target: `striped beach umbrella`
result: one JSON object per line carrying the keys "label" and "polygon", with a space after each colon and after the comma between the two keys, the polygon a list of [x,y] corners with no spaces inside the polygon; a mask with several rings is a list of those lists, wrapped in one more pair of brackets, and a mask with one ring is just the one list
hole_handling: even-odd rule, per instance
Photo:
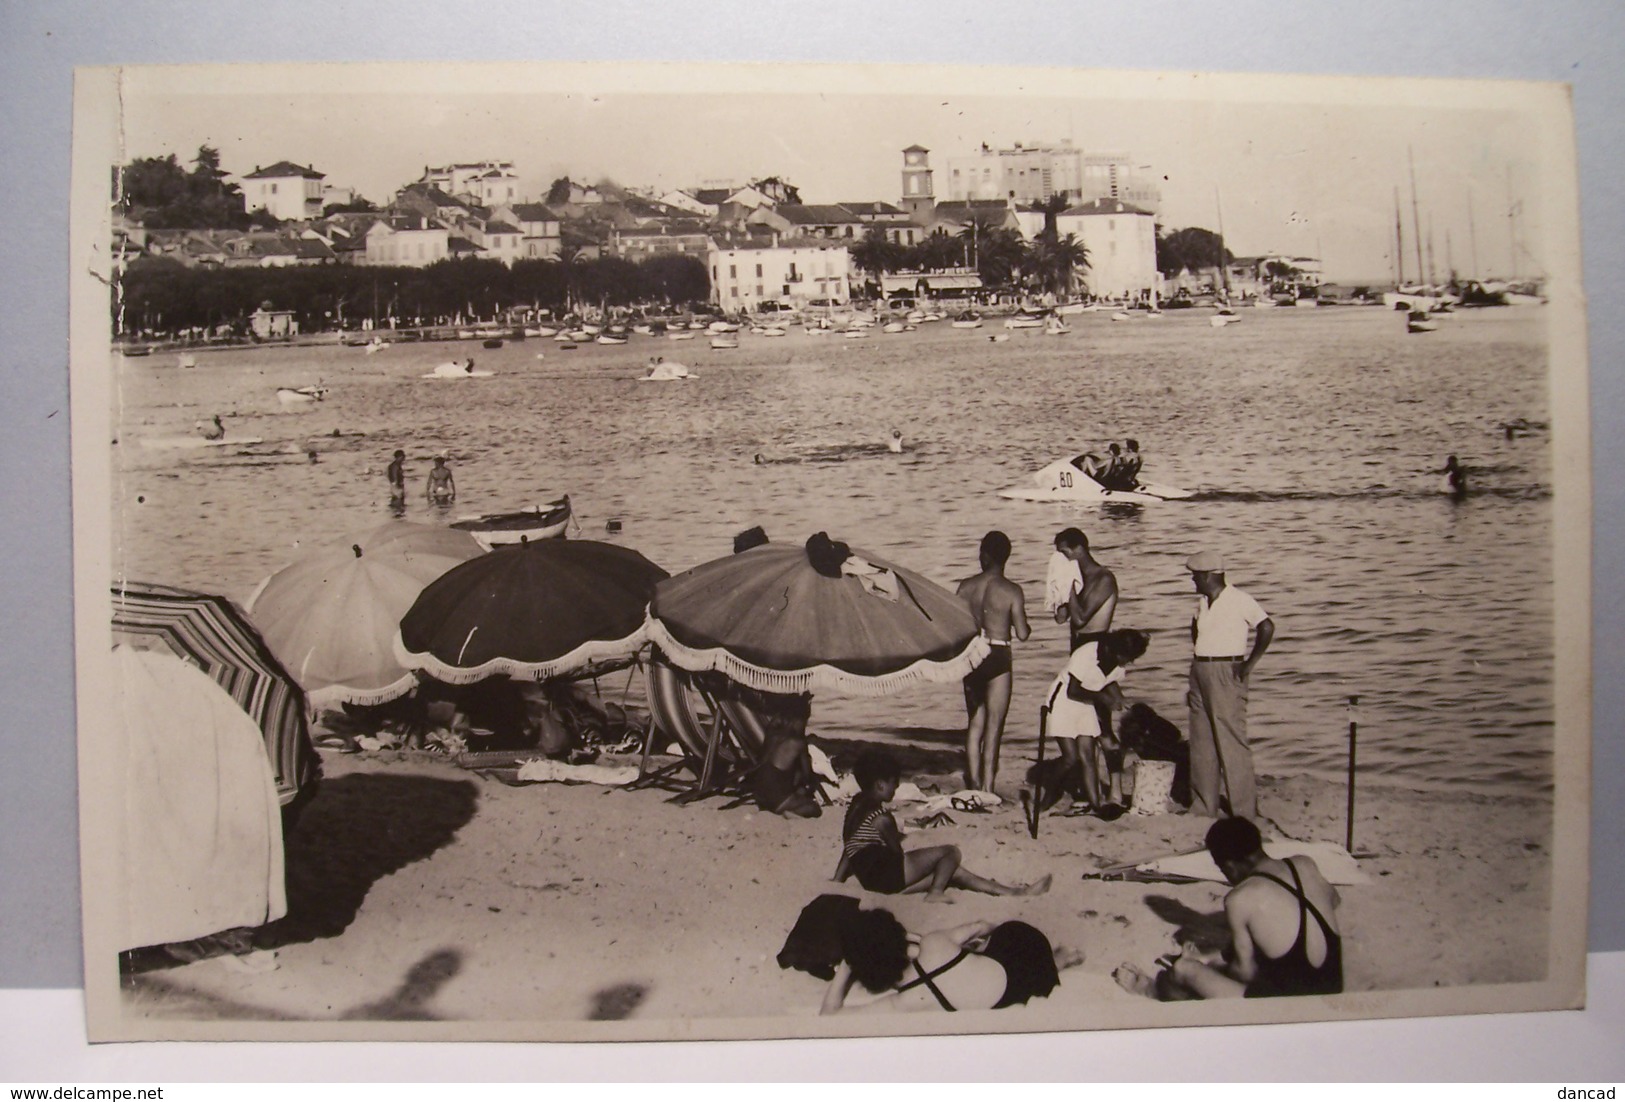
{"label": "striped beach umbrella", "polygon": [[262,734],[281,803],[286,805],[319,774],[319,763],[308,733],[305,695],[242,612],[227,598],[153,583],[126,581],[113,586],[113,642],[141,650],[165,649],[198,667],[220,685],[255,722]]}
{"label": "striped beach umbrella", "polygon": [[546,539],[502,547],[456,566],[426,587],[401,621],[394,643],[397,660],[451,684],[469,684],[494,676],[537,681],[583,672],[599,664],[629,660],[644,643],[644,612],[657,584],[668,573],[633,549],[595,541]]}
{"label": "striped beach umbrella", "polygon": [[649,607],[647,636],[679,669],[715,672],[767,693],[790,694],[826,689],[877,696],[918,682],[959,681],[985,659],[990,648],[962,600],[922,576],[829,540],[821,533],[805,546],[769,543],[695,567],[660,584]]}

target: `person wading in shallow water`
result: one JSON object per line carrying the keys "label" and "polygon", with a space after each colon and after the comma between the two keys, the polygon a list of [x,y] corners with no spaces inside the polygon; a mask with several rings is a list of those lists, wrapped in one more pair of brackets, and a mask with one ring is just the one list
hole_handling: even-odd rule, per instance
{"label": "person wading in shallow water", "polygon": [[1012,640],[1026,641],[1030,634],[1021,587],[1004,577],[1004,569],[1012,548],[1008,537],[1000,531],[991,531],[983,538],[979,552],[981,572],[960,582],[955,592],[967,604],[976,623],[993,647],[987,659],[963,680],[968,718],[966,742],[966,785],[973,790],[992,792],[996,776],[999,749],[1011,698],[1012,674]]}
{"label": "person wading in shallow water", "polygon": [[395,505],[404,503],[406,496],[406,487],[404,471],[405,451],[397,449],[394,453],[393,459],[386,469],[387,478],[390,486],[391,500]]}
{"label": "person wading in shallow water", "polygon": [[437,456],[434,460],[434,466],[428,474],[426,489],[427,498],[432,503],[449,503],[455,501],[456,495],[455,481],[444,456]]}

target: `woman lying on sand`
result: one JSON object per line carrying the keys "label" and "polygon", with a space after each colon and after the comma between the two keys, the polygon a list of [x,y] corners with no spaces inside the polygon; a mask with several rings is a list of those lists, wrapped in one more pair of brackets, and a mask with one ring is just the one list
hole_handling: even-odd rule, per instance
{"label": "woman lying on sand", "polygon": [[[1044,934],[1024,922],[1010,921],[999,924],[981,922],[927,934],[916,942],[888,910],[862,910],[848,921],[842,932],[843,958],[827,990],[819,1013],[942,1010],[988,1010],[1026,1003],[1030,998],[1047,996],[1059,983],[1059,971],[1083,963],[1083,952],[1062,947],[1052,947]],[[844,1006],[854,981],[881,997],[855,1007]]]}

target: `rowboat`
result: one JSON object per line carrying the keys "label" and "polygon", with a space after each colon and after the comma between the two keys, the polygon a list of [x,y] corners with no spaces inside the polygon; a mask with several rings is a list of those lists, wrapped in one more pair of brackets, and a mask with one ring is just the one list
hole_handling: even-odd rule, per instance
{"label": "rowboat", "polygon": [[739,341],[734,337],[722,335],[710,337],[709,343],[711,348],[720,350],[729,349],[737,349],[739,346]]}
{"label": "rowboat", "polygon": [[623,345],[628,343],[627,338],[623,336],[614,336],[607,333],[599,335],[596,339],[596,343],[602,345]]}
{"label": "rowboat", "polygon": [[1005,320],[1004,325],[1006,329],[1041,328],[1044,324],[1044,319],[1038,316],[1025,314],[1018,314]]}
{"label": "rowboat", "polygon": [[500,546],[540,539],[563,537],[572,518],[572,508],[569,496],[565,495],[559,499],[530,509],[511,512],[459,517],[449,527],[468,532],[487,550]]}
{"label": "rowboat", "polygon": [[956,316],[951,323],[951,328],[962,329],[971,329],[980,328],[983,323],[980,315],[972,311],[967,311]]}

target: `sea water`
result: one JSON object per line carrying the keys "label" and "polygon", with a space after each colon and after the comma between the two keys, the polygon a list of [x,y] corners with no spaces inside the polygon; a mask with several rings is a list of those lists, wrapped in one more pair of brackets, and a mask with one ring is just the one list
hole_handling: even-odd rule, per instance
{"label": "sea water", "polygon": [[[441,524],[463,513],[514,510],[570,493],[584,537],[631,545],[673,573],[729,553],[734,533],[760,524],[774,541],[801,542],[817,530],[951,586],[977,569],[976,548],[986,530],[1003,529],[1015,544],[1007,574],[1025,587],[1034,635],[1017,649],[1004,777],[1033,749],[1039,703],[1064,658],[1064,631],[1039,608],[1053,533],[1078,525],[1122,586],[1116,625],[1151,631],[1151,650],[1128,674],[1127,690],[1182,726],[1194,594],[1183,559],[1198,548],[1223,552],[1230,581],[1256,597],[1277,622],[1276,640],[1252,678],[1250,727],[1261,772],[1341,775],[1351,717],[1359,723],[1360,771],[1412,786],[1526,791],[1550,787],[1553,728],[1552,502],[1549,435],[1505,437],[1504,421],[1549,421],[1545,319],[1539,308],[1463,311],[1430,334],[1406,334],[1403,315],[1374,308],[1244,311],[1241,323],[1214,330],[1204,310],[1113,323],[1105,313],[1075,317],[1068,335],[957,329],[941,322],[861,340],[801,333],[773,340],[743,334],[736,351],[646,336],[614,348],[530,339],[504,345],[401,343],[375,353],[333,345],[196,352],[194,369],[165,354],[115,361],[115,560],[129,576],[245,597],[260,579],[309,550],[391,518],[384,469],[395,447],[409,453],[406,519]],[[1197,490],[1195,499],[1142,505],[1031,504],[997,497],[1051,460],[1131,436],[1141,442],[1146,480]],[[945,749],[961,736],[965,715],[958,685],[928,685],[883,698],[819,697],[812,730],[838,738],[904,738]],[[191,450],[143,445],[219,412],[231,437],[263,437],[259,445]],[[460,496],[449,510],[426,505],[421,489],[432,455],[448,453]],[[1440,492],[1438,469],[1451,452],[1473,468],[1472,494],[1459,502]],[[471,355],[493,378],[423,379],[438,363]],[[274,389],[322,383],[331,389],[324,402],[283,410]],[[653,355],[686,363],[696,380],[640,382]],[[884,446],[893,427],[904,433],[901,455]],[[625,674],[605,680],[605,693],[624,692]]]}

